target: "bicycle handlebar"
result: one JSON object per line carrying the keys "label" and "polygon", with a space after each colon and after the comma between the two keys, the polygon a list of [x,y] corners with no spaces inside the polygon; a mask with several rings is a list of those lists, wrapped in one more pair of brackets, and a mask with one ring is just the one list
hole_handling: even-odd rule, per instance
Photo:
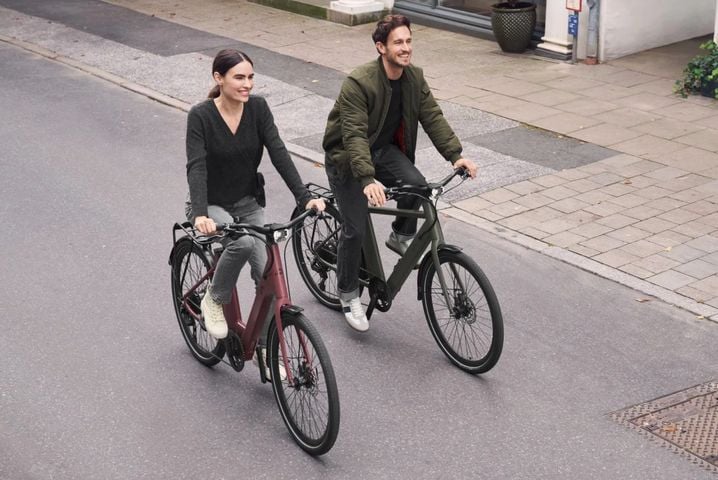
{"label": "bicycle handlebar", "polygon": [[258,225],[242,223],[231,223],[217,224],[216,227],[217,231],[224,231],[232,233],[248,233],[247,230],[250,230],[266,236],[271,235],[277,231],[289,229],[304,220],[308,216],[315,215],[320,213],[313,209],[308,209],[287,223],[282,224],[274,223],[262,225]]}
{"label": "bicycle handlebar", "polygon": [[464,168],[457,168],[450,174],[437,182],[426,184],[428,185],[402,185],[394,187],[385,188],[385,194],[388,199],[403,195],[412,194],[418,194],[428,198],[435,189],[443,189],[455,176],[461,176],[463,180],[469,177],[469,172]]}

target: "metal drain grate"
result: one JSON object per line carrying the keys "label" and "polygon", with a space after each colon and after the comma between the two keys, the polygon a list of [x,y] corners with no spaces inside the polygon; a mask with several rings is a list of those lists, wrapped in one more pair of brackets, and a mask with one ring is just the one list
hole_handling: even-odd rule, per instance
{"label": "metal drain grate", "polygon": [[711,471],[718,473],[718,382],[708,382],[641,404],[611,413],[610,417],[619,423],[658,439],[674,451],[693,460]]}

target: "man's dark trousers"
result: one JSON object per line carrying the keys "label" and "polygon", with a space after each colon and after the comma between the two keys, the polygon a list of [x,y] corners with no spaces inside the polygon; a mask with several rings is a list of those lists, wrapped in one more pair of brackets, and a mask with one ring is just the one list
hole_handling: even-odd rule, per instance
{"label": "man's dark trousers", "polygon": [[[342,300],[349,300],[359,295],[359,271],[361,263],[361,249],[366,230],[368,210],[367,198],[359,181],[349,174],[341,176],[333,164],[327,162],[326,170],[330,185],[335,195],[343,222],[337,254],[338,284],[339,295]],[[372,159],[375,169],[375,178],[387,187],[402,185],[426,185],[426,180],[409,158],[394,145],[390,144],[372,153]],[[393,230],[400,240],[408,240],[416,234],[417,218],[397,217],[392,224]],[[415,197],[407,197],[397,200],[398,209],[417,209],[422,201]]]}

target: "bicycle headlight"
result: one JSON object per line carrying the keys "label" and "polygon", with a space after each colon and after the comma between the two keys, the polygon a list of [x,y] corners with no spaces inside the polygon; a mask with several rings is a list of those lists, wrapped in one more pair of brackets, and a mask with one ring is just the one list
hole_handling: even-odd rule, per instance
{"label": "bicycle headlight", "polygon": [[278,243],[283,241],[287,239],[289,235],[289,230],[287,229],[281,229],[283,230],[278,230],[273,232],[273,236],[274,240]]}
{"label": "bicycle headlight", "polygon": [[437,199],[442,193],[443,192],[443,188],[441,187],[434,187],[436,188],[432,188],[430,198],[432,201]]}

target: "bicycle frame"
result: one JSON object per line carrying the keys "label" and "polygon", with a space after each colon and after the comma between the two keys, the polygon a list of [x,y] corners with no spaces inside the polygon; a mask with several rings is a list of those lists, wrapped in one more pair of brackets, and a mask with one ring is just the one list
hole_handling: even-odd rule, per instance
{"label": "bicycle frame", "polygon": [[[302,310],[292,304],[290,298],[278,243],[273,239],[267,242],[267,263],[258,287],[247,321],[243,321],[236,287],[232,292],[230,303],[223,305],[223,309],[229,330],[237,334],[241,342],[243,354],[243,360],[247,361],[252,359],[255,350],[263,328],[274,316],[277,326],[281,349],[289,382],[293,382],[292,373],[287,362],[287,354],[282,325],[282,312],[286,310],[297,312]],[[211,279],[216,269],[217,263],[221,254],[221,249],[213,250],[211,265],[207,273],[200,278],[196,284],[192,286],[182,298],[182,303],[184,307],[196,320],[201,321],[201,311],[193,309],[188,299],[206,280]],[[192,234],[180,226],[186,232],[196,248],[206,252],[206,248],[201,243],[197,242]],[[302,348],[307,355],[307,349],[302,339]]]}
{"label": "bicycle frame", "polygon": [[[362,248],[364,256],[365,267],[370,279],[375,278],[382,282],[386,287],[387,300],[391,302],[399,292],[418,262],[422,259],[423,253],[430,246],[430,261],[435,265],[437,274],[447,305],[451,305],[452,301],[447,292],[447,283],[439,262],[438,252],[440,247],[444,247],[444,235],[438,218],[438,214],[434,208],[431,199],[424,199],[422,203],[422,211],[411,210],[383,207],[369,207],[366,234]],[[385,275],[373,225],[371,218],[372,214],[383,215],[413,217],[424,220],[420,228],[405,253],[395,265],[388,279]],[[366,312],[367,318],[370,318],[378,299],[376,295],[371,295],[371,299]],[[424,260],[422,266],[428,261]],[[372,294],[371,284],[369,287]]]}
{"label": "bicycle frame", "polygon": [[[364,261],[364,272],[369,276],[360,274],[360,284],[369,288],[371,298],[366,314],[369,319],[378,299],[389,303],[380,306],[380,310],[387,311],[391,302],[400,290],[428,247],[431,246],[430,251],[422,262],[419,272],[419,280],[428,263],[434,265],[447,305],[453,305],[448,293],[446,279],[440,267],[439,250],[459,251],[460,248],[445,244],[443,232],[434,204],[442,194],[444,186],[457,175],[465,175],[457,170],[437,183],[428,185],[431,193],[427,196],[421,195],[421,211],[415,210],[369,206],[368,211],[365,236],[362,246]],[[385,274],[382,263],[371,215],[402,216],[416,218],[424,220],[404,255],[396,263],[388,279]],[[308,183],[307,187],[315,194],[333,203],[334,195],[328,188]],[[389,188],[387,192],[402,195],[411,194],[398,192],[395,188]],[[377,287],[382,288],[385,295],[380,299],[377,294]],[[332,233],[338,237],[339,230]],[[465,287],[459,280],[461,289]],[[336,268],[329,264],[325,264],[331,268]],[[421,299],[421,291],[419,291],[419,299]]]}
{"label": "bicycle frame", "polygon": [[[383,207],[369,207],[369,214],[367,220],[366,233],[362,248],[365,261],[365,268],[371,278],[376,278],[386,284],[388,291],[389,299],[393,299],[406,281],[428,246],[431,245],[431,254],[438,264],[438,246],[444,243],[444,238],[440,223],[429,200],[425,200],[422,204],[422,211]],[[395,265],[389,277],[385,276],[372,219],[372,215],[403,216],[424,219],[420,229],[404,254]]]}

